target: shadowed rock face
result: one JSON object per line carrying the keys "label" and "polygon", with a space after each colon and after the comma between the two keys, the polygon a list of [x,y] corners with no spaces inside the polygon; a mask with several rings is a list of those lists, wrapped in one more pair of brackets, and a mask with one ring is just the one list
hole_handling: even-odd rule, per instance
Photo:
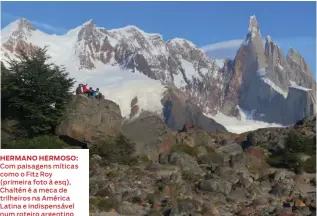
{"label": "shadowed rock face", "polygon": [[100,100],[88,98],[82,95],[77,95],[72,98],[69,104],[65,113],[64,118],[61,123],[56,129],[56,135],[66,135],[71,137],[80,141],[88,141],[93,144],[102,142],[110,138],[117,136],[121,129],[122,120],[121,113],[119,106],[113,102],[108,100]]}
{"label": "shadowed rock face", "polygon": [[223,126],[219,124],[215,121],[205,116],[200,108],[189,100],[187,98],[184,93],[178,90],[174,89],[170,89],[165,95],[161,102],[164,106],[164,119],[169,128],[173,130],[181,130],[186,123],[191,123],[198,126],[202,129],[209,132],[212,131],[227,131]]}
{"label": "shadowed rock face", "polygon": [[129,121],[125,121],[122,126],[123,134],[136,143],[136,153],[140,155],[147,155],[150,159],[154,160],[158,160],[159,153],[168,151],[171,149],[173,142],[173,134],[169,129],[164,123],[160,117],[153,113],[149,112],[142,112],[139,117],[133,120]]}
{"label": "shadowed rock face", "polygon": [[312,89],[313,89],[315,93],[316,88],[316,84],[314,80],[313,74],[310,68],[307,64],[303,57],[296,51],[292,48],[291,48],[288,53],[286,58],[289,65],[291,69],[291,72],[290,79],[295,82],[302,86]]}

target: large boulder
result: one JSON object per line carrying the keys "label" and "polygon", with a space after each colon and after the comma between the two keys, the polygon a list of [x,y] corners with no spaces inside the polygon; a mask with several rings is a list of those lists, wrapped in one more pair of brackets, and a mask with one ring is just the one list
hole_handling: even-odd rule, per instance
{"label": "large boulder", "polygon": [[169,155],[169,163],[173,165],[175,165],[181,168],[182,170],[187,171],[191,173],[198,174],[202,174],[203,172],[203,171],[200,167],[195,158],[183,152],[174,152]]}
{"label": "large boulder", "polygon": [[205,191],[221,193],[227,196],[229,195],[232,189],[232,183],[228,182],[230,181],[223,180],[219,178],[215,178],[213,179],[203,180],[200,184],[199,186],[201,190]]}
{"label": "large boulder", "polygon": [[58,135],[65,135],[71,137],[80,141],[87,141],[93,144],[96,143],[102,142],[110,138],[116,137],[121,131],[122,118],[120,109],[118,105],[111,101],[103,99],[99,100],[94,98],[88,98],[83,95],[77,95],[72,97],[72,98],[66,109],[64,116],[61,122],[57,127],[55,133]]}
{"label": "large boulder", "polygon": [[140,155],[146,155],[149,159],[154,160],[158,160],[159,153],[165,152],[169,152],[172,146],[175,141],[173,134],[160,117],[154,113],[146,111],[142,111],[139,116],[123,123],[122,128],[123,134],[131,140],[136,143],[136,153]]}

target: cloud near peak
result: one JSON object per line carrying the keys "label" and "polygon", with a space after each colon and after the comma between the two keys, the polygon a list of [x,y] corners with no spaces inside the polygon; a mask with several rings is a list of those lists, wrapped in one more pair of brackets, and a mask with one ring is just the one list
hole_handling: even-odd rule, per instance
{"label": "cloud near peak", "polygon": [[[61,34],[65,33],[67,30],[63,28],[56,27],[49,24],[33,20],[27,20],[31,23],[36,27],[43,30],[49,31],[50,33]],[[11,22],[21,18],[21,17],[4,12],[2,13],[3,19],[9,20]]]}
{"label": "cloud near peak", "polygon": [[216,50],[221,49],[226,49],[239,48],[240,46],[243,41],[242,39],[234,39],[236,40],[232,40],[220,42],[212,44],[206,45],[201,48],[207,52]]}

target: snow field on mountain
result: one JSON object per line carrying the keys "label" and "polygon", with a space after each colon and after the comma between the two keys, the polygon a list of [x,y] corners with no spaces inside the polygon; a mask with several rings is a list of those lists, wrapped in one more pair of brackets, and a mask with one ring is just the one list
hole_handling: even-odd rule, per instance
{"label": "snow field on mountain", "polygon": [[104,94],[106,99],[111,100],[118,104],[120,107],[122,116],[125,117],[129,116],[131,109],[131,100],[136,97],[138,98],[138,105],[140,109],[151,111],[156,113],[161,114],[162,110],[162,106],[161,102],[162,96],[165,90],[164,86],[162,85],[160,81],[153,80],[149,78],[141,73],[137,71],[133,73],[127,70],[125,71],[116,66],[103,66],[102,68],[94,70],[93,72],[89,71],[80,71],[77,75],[76,80],[78,80],[77,84],[80,83],[88,84],[88,87],[99,88],[103,95]]}
{"label": "snow field on mountain", "polygon": [[296,82],[292,81],[290,81],[290,86],[288,87],[294,88],[305,91],[308,91],[313,90],[302,86],[297,85]]}
{"label": "snow field on mountain", "polygon": [[285,98],[287,98],[288,94],[288,92],[286,92],[283,90],[272,81],[264,75],[266,75],[266,68],[261,68],[257,70],[257,73],[259,77],[260,77],[262,81],[271,87],[271,89],[280,94]]}
{"label": "snow field on mountain", "polygon": [[221,124],[230,132],[240,134],[249,131],[253,131],[261,128],[278,127],[282,127],[281,125],[273,123],[268,123],[260,121],[253,120],[249,120],[245,118],[242,117],[240,121],[236,118],[227,116],[221,113],[216,114],[212,116],[213,115],[205,115],[208,117],[213,119],[217,122]]}

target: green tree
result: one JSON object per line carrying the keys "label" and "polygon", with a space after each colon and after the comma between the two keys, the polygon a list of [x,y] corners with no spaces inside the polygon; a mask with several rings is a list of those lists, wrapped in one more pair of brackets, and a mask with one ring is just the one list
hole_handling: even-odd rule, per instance
{"label": "green tree", "polygon": [[[294,130],[291,130],[288,135],[285,139],[285,147],[276,152],[269,157],[267,161],[270,165],[277,167],[286,168],[293,170],[296,172],[300,172],[304,170],[304,171],[312,173],[316,171],[316,146],[315,142],[316,138],[315,136],[312,137],[301,134]],[[303,154],[311,157],[306,161],[302,161]]]}
{"label": "green tree", "polygon": [[1,73],[2,82],[1,83],[1,89],[2,113],[3,117],[11,117],[19,122],[17,129],[18,135],[32,137],[39,135],[51,133],[59,122],[64,112],[65,106],[70,99],[71,93],[71,89],[74,83],[74,79],[69,77],[69,75],[64,68],[47,62],[50,58],[47,54],[47,48],[42,48],[28,54],[22,50],[21,50],[17,60],[10,60],[8,69],[6,70],[2,64],[1,67],[8,73]]}

